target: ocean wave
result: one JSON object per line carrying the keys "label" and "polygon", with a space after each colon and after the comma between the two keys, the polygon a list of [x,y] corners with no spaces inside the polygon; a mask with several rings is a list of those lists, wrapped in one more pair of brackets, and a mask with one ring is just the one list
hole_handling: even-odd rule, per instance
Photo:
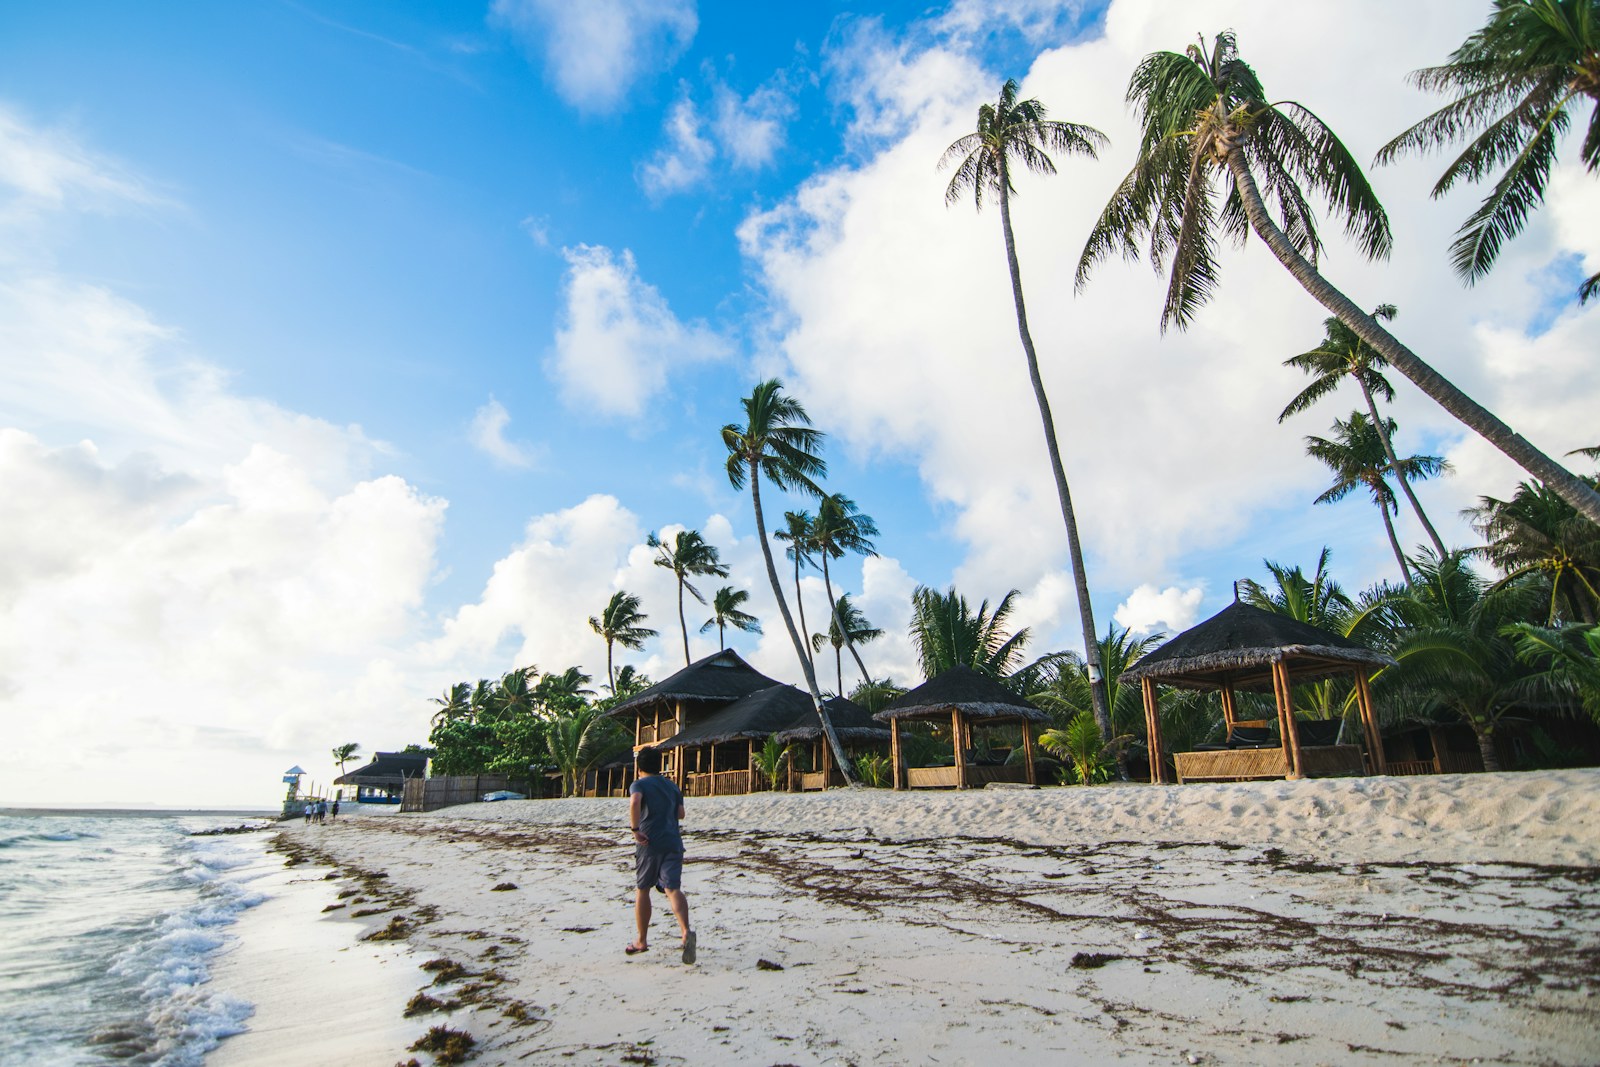
{"label": "ocean wave", "polygon": [[15,834],[0,838],[0,849],[35,843],[61,843],[100,838],[99,834],[85,831],[58,830],[60,831],[38,831]]}

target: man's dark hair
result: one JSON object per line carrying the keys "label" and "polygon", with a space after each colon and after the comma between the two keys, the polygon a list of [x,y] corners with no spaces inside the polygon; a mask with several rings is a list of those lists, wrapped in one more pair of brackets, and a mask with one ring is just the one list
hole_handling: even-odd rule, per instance
{"label": "man's dark hair", "polygon": [[639,771],[651,774],[660,774],[662,765],[662,754],[658,748],[646,747],[636,752],[636,766]]}

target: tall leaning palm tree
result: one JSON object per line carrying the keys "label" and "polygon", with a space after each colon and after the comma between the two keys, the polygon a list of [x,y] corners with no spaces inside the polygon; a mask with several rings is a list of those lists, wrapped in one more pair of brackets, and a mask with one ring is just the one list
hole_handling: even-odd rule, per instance
{"label": "tall leaning palm tree", "polygon": [[686,590],[702,605],[706,599],[688,579],[693,576],[728,577],[729,569],[721,563],[718,550],[706,541],[698,531],[686,530],[679,532],[670,545],[659,540],[653,532],[647,539],[648,546],[657,549],[655,564],[673,572],[676,577],[678,589],[678,607],[686,666],[691,662],[687,626],[684,613],[684,594]]}
{"label": "tall leaning palm tree", "polygon": [[[1409,582],[1412,575],[1391,521],[1391,511],[1399,512],[1394,492],[1388,485],[1389,460],[1380,438],[1378,427],[1357,410],[1346,420],[1334,420],[1332,439],[1315,436],[1306,436],[1306,452],[1326,465],[1335,477],[1335,483],[1314,500],[1318,504],[1338,502],[1358,488],[1365,487],[1382,515],[1385,529],[1404,579]],[[1449,469],[1442,457],[1422,455],[1397,461],[1394,467],[1403,477],[1413,481],[1433,476]],[[1390,435],[1395,431],[1396,424],[1391,418],[1386,428]]]}
{"label": "tall leaning palm tree", "polygon": [[1045,107],[1036,99],[1018,100],[1018,83],[1007,80],[996,103],[979,107],[976,130],[951,144],[940,160],[940,168],[958,164],[946,191],[946,205],[956,203],[970,193],[976,208],[981,211],[985,194],[997,197],[1020,337],[1040,416],[1066,533],[1078,604],[1083,641],[1092,679],[1094,716],[1104,736],[1110,737],[1112,729],[1086,573],[1073,505],[1051,412],[1028,323],[1010,212],[1010,199],[1016,192],[1011,173],[1018,167],[1044,175],[1056,173],[1050,151],[1094,157],[1108,141],[1104,134],[1089,126],[1047,119]]}
{"label": "tall leaning palm tree", "polygon": [[1183,54],[1159,51],[1144,58],[1130,80],[1127,97],[1142,126],[1138,158],[1099,217],[1079,261],[1076,286],[1081,290],[1095,264],[1113,252],[1137,260],[1144,238],[1153,263],[1172,263],[1161,323],[1185,328],[1218,285],[1218,237],[1241,241],[1253,230],[1304,289],[1444,409],[1548,485],[1592,521],[1600,525],[1600,494],[1538,449],[1428,365],[1322,276],[1317,265],[1322,246],[1307,190],[1326,201],[1368,259],[1386,258],[1392,242],[1387,216],[1358,164],[1332,130],[1299,102],[1270,103],[1255,73],[1239,56],[1232,32],[1219,33],[1211,50],[1192,44]]}
{"label": "tall leaning palm tree", "polygon": [[[1447,553],[1442,541],[1426,515],[1402,470],[1385,421],[1378,410],[1374,394],[1382,395],[1387,403],[1394,400],[1394,389],[1380,369],[1385,365],[1382,355],[1335,316],[1324,320],[1325,337],[1316,348],[1286,360],[1284,365],[1300,369],[1312,377],[1312,382],[1287,404],[1278,419],[1279,423],[1310,407],[1318,400],[1334,392],[1347,376],[1356,382],[1363,396],[1371,422],[1380,440],[1392,474],[1440,557]],[[1373,318],[1391,322],[1398,312],[1393,304],[1383,304],[1373,311]]]}
{"label": "tall leaning palm tree", "polygon": [[821,498],[818,503],[818,511],[812,526],[812,545],[820,559],[828,601],[832,610],[829,633],[839,633],[866,681],[871,678],[856,648],[851,627],[838,616],[839,606],[847,602],[843,597],[835,598],[831,584],[829,560],[841,558],[847,553],[875,556],[876,550],[872,538],[878,535],[878,529],[871,517],[861,512],[854,501],[839,492]]}
{"label": "tall leaning palm tree", "polygon": [[836,733],[818,687],[814,667],[783,594],[766,531],[760,491],[763,476],[782,490],[792,488],[822,496],[815,480],[826,473],[826,462],[817,454],[823,435],[813,428],[802,404],[783,393],[782,382],[774,378],[759,383],[748,397],[741,401],[745,414],[745,424],[727,423],[720,434],[728,453],[726,473],[735,490],[750,489],[756,527],[771,587],[826,737],[835,757],[836,765],[852,786],[860,785],[859,778]]}
{"label": "tall leaning palm tree", "polygon": [[749,592],[729,586],[722,586],[713,596],[711,604],[713,615],[700,627],[700,632],[705,633],[715,625],[719,635],[719,648],[726,649],[725,628],[729,626],[744,632],[761,633],[761,627],[758,619],[742,610],[742,605],[749,601]]}
{"label": "tall leaning palm tree", "polygon": [[588,622],[594,632],[606,641],[608,677],[613,696],[616,695],[617,676],[613,663],[613,645],[617,643],[630,650],[640,650],[647,639],[658,635],[658,631],[642,626],[649,616],[640,611],[641,601],[638,596],[622,591],[614,593],[600,616],[589,618]]}
{"label": "tall leaning palm tree", "polygon": [[[1408,79],[1422,90],[1453,95],[1453,101],[1406,130],[1379,151],[1377,163],[1389,163],[1405,152],[1438,150],[1466,137],[1471,140],[1436,183],[1431,196],[1441,198],[1459,181],[1475,182],[1505,167],[1489,194],[1458,231],[1451,252],[1455,270],[1470,285],[1489,272],[1504,242],[1520,233],[1531,211],[1541,202],[1561,138],[1583,105],[1590,111],[1579,157],[1591,174],[1600,168],[1600,3],[1595,0],[1496,0],[1489,21],[1453,52],[1445,65],[1416,71]],[[1600,273],[1584,281],[1579,294],[1585,301],[1600,291]]]}
{"label": "tall leaning palm tree", "polygon": [[813,565],[814,547],[812,541],[813,518],[807,510],[784,512],[785,527],[774,532],[773,537],[788,544],[784,554],[794,563],[794,585],[801,632],[807,632],[807,627],[801,585],[801,569]]}

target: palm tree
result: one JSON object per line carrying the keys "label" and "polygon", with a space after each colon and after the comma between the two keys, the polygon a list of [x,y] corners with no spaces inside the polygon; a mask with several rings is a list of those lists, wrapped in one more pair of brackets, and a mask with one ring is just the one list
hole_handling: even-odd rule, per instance
{"label": "palm tree", "polygon": [[750,489],[757,532],[774,597],[791,640],[826,737],[842,774],[851,785],[860,785],[858,777],[839,740],[818,688],[813,664],[784,598],[767,536],[759,491],[763,475],[780,489],[795,488],[821,496],[815,480],[826,473],[826,463],[816,452],[824,435],[810,426],[811,420],[800,403],[782,392],[782,382],[775,378],[760,382],[742,403],[745,413],[745,425],[726,424],[720,434],[728,453],[726,473],[735,490]]}
{"label": "palm tree", "polygon": [[711,604],[714,614],[702,626],[699,632],[705,633],[714,625],[719,632],[719,648],[725,649],[725,627],[731,626],[744,632],[762,633],[758,618],[741,610],[741,606],[749,600],[749,592],[724,585],[714,594]]}
{"label": "palm tree", "polygon": [[[1116,730],[1124,734],[1143,727],[1144,711],[1141,692],[1135,687],[1118,685],[1117,681],[1123,672],[1164,641],[1166,634],[1158,632],[1134,639],[1130,630],[1112,623],[1099,641],[1101,661],[1105,670],[1111,702],[1111,717]],[[1047,659],[1040,671],[1034,687],[1027,698],[1052,714],[1058,727],[1064,728],[1081,713],[1092,713],[1092,700],[1087,667],[1082,658],[1072,651]]]}
{"label": "palm tree", "polygon": [[[842,680],[842,650],[846,645],[865,644],[883,636],[884,630],[872,627],[862,612],[851,602],[848,594],[842,594],[833,606],[828,633],[813,633],[811,643],[814,651],[819,652],[830,644],[835,652],[836,662],[837,692],[840,697],[844,695]],[[871,682],[871,677],[862,666],[861,671],[863,682]],[[858,667],[861,662],[857,656]]]}
{"label": "palm tree", "polygon": [[1436,709],[1454,712],[1474,730],[1486,771],[1501,770],[1493,738],[1502,719],[1527,701],[1533,669],[1517,658],[1515,643],[1503,633],[1510,624],[1525,620],[1538,599],[1538,589],[1525,582],[1495,590],[1470,567],[1465,553],[1452,552],[1441,559],[1425,552],[1415,561],[1416,580],[1395,595],[1391,606],[1403,625],[1394,632],[1388,652],[1397,660],[1397,666],[1383,669],[1374,679],[1387,704],[1409,705],[1414,713]]}
{"label": "palm tree", "polygon": [[[1600,4],[1593,0],[1497,0],[1488,22],[1452,53],[1446,65],[1414,71],[1409,80],[1422,90],[1455,96],[1451,102],[1406,130],[1379,150],[1376,161],[1385,165],[1407,152],[1437,150],[1466,137],[1472,140],[1437,181],[1431,196],[1442,197],[1460,180],[1475,182],[1506,166],[1490,193],[1459,230],[1451,251],[1455,269],[1469,285],[1489,272],[1504,242],[1520,233],[1530,212],[1541,203],[1560,139],[1585,101],[1591,109],[1580,155],[1588,172],[1600,167]],[[1583,301],[1600,291],[1600,273],[1584,282],[1579,292]]]}
{"label": "palm tree", "polygon": [[560,712],[550,723],[545,736],[548,750],[553,762],[561,773],[564,795],[574,795],[584,774],[590,767],[614,754],[626,745],[626,740],[615,720],[608,717],[597,707],[585,704]]}
{"label": "palm tree", "polygon": [[431,698],[431,702],[439,706],[439,710],[432,716],[432,724],[436,726],[443,722],[467,719],[471,718],[471,707],[469,701],[472,690],[470,683],[463,682],[454,684],[445,690],[442,697]]}
{"label": "palm tree", "polygon": [[355,754],[361,746],[355,742],[350,742],[338,746],[332,749],[332,757],[339,767],[340,775],[344,774],[345,765],[355,758]]}
{"label": "palm tree", "polygon": [[1550,586],[1546,625],[1554,625],[1559,615],[1572,622],[1593,624],[1600,620],[1600,529],[1575,513],[1567,503],[1539,483],[1522,482],[1508,502],[1484,495],[1477,507],[1468,510],[1476,530],[1488,543],[1477,551],[1505,574],[1502,584],[1534,574],[1542,574]]}
{"label": "palm tree", "polygon": [[1011,634],[1006,630],[1018,590],[1008,591],[991,612],[986,599],[975,612],[953,586],[945,593],[920,585],[912,593],[911,634],[925,679],[931,679],[959,663],[1003,682],[1012,675],[1031,635],[1026,626]]}
{"label": "palm tree", "polygon": [[533,690],[534,702],[546,717],[554,718],[587,706],[594,692],[586,687],[592,678],[574,665],[560,674],[545,674]]}
{"label": "palm tree", "polygon": [[804,612],[800,578],[802,566],[813,566],[813,552],[812,535],[813,517],[806,510],[784,512],[785,529],[774,531],[773,538],[789,543],[784,553],[794,564],[794,583],[796,595],[796,605],[799,616],[801,633],[808,632]]}
{"label": "palm tree", "polygon": [[1104,736],[1112,734],[1084,561],[1071,496],[1050,409],[1028,324],[1010,215],[1010,198],[1016,191],[1011,177],[1014,164],[1045,176],[1056,173],[1049,151],[1097,157],[1097,150],[1109,141],[1093,127],[1046,119],[1044,106],[1036,99],[1017,101],[1018,84],[1008,79],[996,104],[979,107],[977,129],[949,146],[940,161],[941,168],[960,161],[946,192],[946,204],[954,204],[970,191],[976,207],[981,210],[985,193],[997,195],[1019,332],[1040,416],[1066,533],[1079,610],[1082,636],[1093,682],[1094,714]]}
{"label": "palm tree", "polygon": [[1307,577],[1299,565],[1289,567],[1271,560],[1262,561],[1275,582],[1271,589],[1252,579],[1244,579],[1239,584],[1239,598],[1242,602],[1269,612],[1286,616],[1315,627],[1348,636],[1356,605],[1329,573],[1331,549],[1323,547],[1312,576]]}
{"label": "palm tree", "polygon": [[[1130,80],[1127,97],[1143,125],[1138,159],[1103,211],[1084,248],[1076,275],[1080,291],[1096,263],[1112,253],[1138,259],[1140,239],[1148,237],[1151,261],[1172,264],[1161,324],[1185,327],[1216,288],[1218,236],[1241,242],[1252,229],[1307,291],[1439,405],[1600,524],[1600,495],[1440,375],[1319,274],[1317,263],[1322,247],[1315,217],[1302,186],[1325,199],[1345,222],[1347,231],[1368,259],[1387,257],[1392,242],[1386,214],[1358,164],[1335,135],[1315,114],[1296,102],[1270,104],[1253,70],[1239,57],[1232,32],[1222,32],[1211,51],[1192,44],[1183,55],[1161,51],[1145,57]],[[1221,171],[1229,182],[1219,208],[1217,175]],[[1280,222],[1271,216],[1262,192],[1275,203]]]}
{"label": "palm tree", "polygon": [[1539,689],[1577,698],[1593,720],[1600,725],[1600,625],[1572,625],[1555,628],[1540,627],[1526,622],[1510,624],[1501,633],[1513,640],[1518,660],[1543,670],[1531,679]]}
{"label": "palm tree", "polygon": [[688,579],[692,576],[728,577],[730,571],[721,561],[716,547],[706,542],[698,531],[685,530],[679,532],[671,545],[665,544],[651,532],[646,543],[658,551],[654,563],[675,573],[678,587],[678,606],[686,667],[691,662],[683,603],[685,589],[702,605],[706,599]]}
{"label": "palm tree", "polygon": [[613,695],[616,695],[617,676],[613,664],[613,644],[621,644],[625,649],[641,650],[645,641],[658,635],[658,631],[642,626],[649,616],[640,611],[641,599],[637,596],[620,590],[613,594],[601,615],[587,619],[591,629],[606,641],[608,677]]}
{"label": "palm tree", "polygon": [[[1388,538],[1405,580],[1410,581],[1410,570],[1391,521],[1391,510],[1398,512],[1395,496],[1385,477],[1390,465],[1377,428],[1362,412],[1355,411],[1347,421],[1335,420],[1333,440],[1312,435],[1305,437],[1307,453],[1322,462],[1335,476],[1334,484],[1315,499],[1316,504],[1337,502],[1359,487],[1365,487],[1380,510]],[[1440,457],[1423,455],[1399,460],[1395,466],[1408,480],[1421,480],[1448,470],[1447,463]],[[1389,419],[1385,428],[1391,435],[1396,427],[1395,420]]]}
{"label": "palm tree", "polygon": [[812,525],[812,545],[821,559],[825,588],[830,606],[835,613],[830,620],[829,633],[839,632],[864,678],[871,678],[855,647],[851,627],[842,622],[836,613],[844,598],[835,598],[831,585],[829,560],[842,558],[846,552],[875,556],[876,550],[871,538],[878,535],[878,530],[871,517],[861,512],[854,501],[839,492],[822,497],[818,503],[818,513]]}
{"label": "palm tree", "polygon": [[[1324,320],[1325,337],[1318,347],[1285,361],[1285,366],[1295,367],[1312,376],[1313,381],[1286,406],[1278,418],[1279,423],[1310,407],[1319,399],[1334,392],[1347,375],[1357,383],[1366,404],[1371,423],[1378,434],[1391,471],[1439,555],[1446,553],[1445,546],[1423,510],[1400,466],[1386,423],[1379,414],[1373,394],[1382,394],[1386,402],[1393,402],[1394,390],[1380,369],[1385,365],[1384,357],[1335,316]],[[1393,304],[1382,304],[1372,312],[1373,318],[1391,322],[1398,312]]]}

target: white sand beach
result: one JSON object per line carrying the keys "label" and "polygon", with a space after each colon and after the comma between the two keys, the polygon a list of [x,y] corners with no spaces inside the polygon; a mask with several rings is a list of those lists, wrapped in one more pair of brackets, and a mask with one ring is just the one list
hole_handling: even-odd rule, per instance
{"label": "white sand beach", "polygon": [[[387,1008],[413,1039],[440,1022],[474,1036],[474,1064],[693,1064],[1266,1063],[1424,1063],[1591,1064],[1600,1056],[1600,770],[1512,774],[953,793],[836,792],[690,800],[685,825],[689,859],[684,880],[702,947],[695,967],[679,962],[670,916],[658,907],[650,953],[630,958],[620,951],[632,935],[631,852],[620,799],[507,802],[285,830],[284,846],[334,866],[347,904],[363,903],[365,931],[389,924],[403,934],[414,963],[461,970],[412,970],[410,986],[458,1009],[401,1020],[400,998]],[[318,1060],[391,1064],[391,1044],[369,1041],[369,1057]],[[270,1061],[233,1055],[229,1067]]]}

